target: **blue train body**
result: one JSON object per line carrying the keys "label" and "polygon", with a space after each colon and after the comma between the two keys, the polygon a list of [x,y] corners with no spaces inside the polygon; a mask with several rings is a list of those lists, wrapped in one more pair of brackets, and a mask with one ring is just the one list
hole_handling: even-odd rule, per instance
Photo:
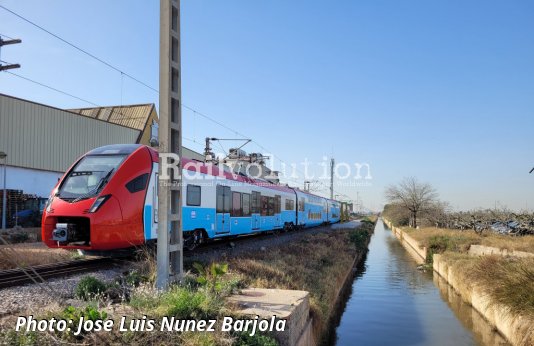
{"label": "blue train body", "polygon": [[[220,167],[191,161],[184,164],[183,177],[183,189],[182,224],[185,239],[190,239],[193,234],[195,238],[211,239],[232,236],[237,236],[275,230],[288,230],[296,228],[306,228],[339,222],[340,218],[340,202],[322,197],[288,186],[271,184],[265,181],[249,178],[223,171]],[[146,240],[157,239],[157,229],[156,210],[151,204],[155,205],[157,199],[153,198],[154,204],[147,200],[144,218]],[[154,190],[153,197],[158,194]],[[147,214],[146,210],[154,211]]]}

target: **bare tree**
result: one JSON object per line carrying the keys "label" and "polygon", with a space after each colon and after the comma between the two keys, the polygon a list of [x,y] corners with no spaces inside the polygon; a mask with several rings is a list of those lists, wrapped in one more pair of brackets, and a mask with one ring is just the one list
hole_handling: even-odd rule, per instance
{"label": "bare tree", "polygon": [[409,210],[411,217],[411,226],[415,228],[417,227],[417,218],[419,213],[433,205],[437,198],[437,191],[429,184],[420,182],[414,177],[406,177],[399,184],[387,186],[385,194],[387,199],[390,203],[394,203],[400,205]]}
{"label": "bare tree", "polygon": [[448,202],[436,200],[435,202],[429,203],[428,207],[423,210],[422,217],[429,223],[433,226],[438,228],[441,227],[448,227],[449,220],[449,216],[452,210],[452,208]]}

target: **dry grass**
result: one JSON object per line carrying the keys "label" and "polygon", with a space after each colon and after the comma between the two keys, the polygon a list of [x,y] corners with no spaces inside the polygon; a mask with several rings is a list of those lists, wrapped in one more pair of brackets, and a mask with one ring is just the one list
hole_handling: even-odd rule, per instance
{"label": "dry grass", "polygon": [[364,230],[338,230],[334,232],[309,235],[301,240],[273,250],[241,256],[230,260],[229,265],[232,271],[239,273],[244,279],[246,286],[262,288],[277,288],[282,289],[305,290],[310,292],[310,306],[317,338],[321,337],[326,330],[329,319],[332,315],[340,289],[343,285],[347,274],[352,267],[355,257],[362,252],[351,239],[351,233],[358,232],[365,232],[367,242],[370,236],[369,227],[372,231],[372,225]]}
{"label": "dry grass", "polygon": [[502,235],[494,234],[490,236],[484,236],[482,239],[481,245],[491,246],[503,249],[518,251],[533,252],[534,254],[534,236],[532,235],[520,237],[513,237]]}
{"label": "dry grass", "polygon": [[476,263],[471,274],[474,280],[478,283],[485,293],[489,294],[495,302],[502,304],[508,308],[512,313],[526,315],[534,318],[534,259],[525,259],[509,258],[493,256],[485,256],[476,259]]}
{"label": "dry grass", "polygon": [[417,230],[408,227],[401,228],[416,240],[420,242],[425,246],[430,247],[432,239],[439,237],[443,237],[447,238],[451,246],[448,250],[463,252],[468,250],[470,245],[476,244],[517,251],[534,252],[534,236],[513,237],[509,236],[501,235],[486,231],[481,235],[476,234],[474,231],[470,230],[463,231],[447,229],[442,229],[430,227]]}
{"label": "dry grass", "polygon": [[41,245],[29,244],[18,244],[10,247],[9,248],[5,246],[0,247],[0,270],[17,268],[17,264],[20,266],[29,266],[54,263],[71,260],[73,257],[73,252],[60,249],[50,249]]}

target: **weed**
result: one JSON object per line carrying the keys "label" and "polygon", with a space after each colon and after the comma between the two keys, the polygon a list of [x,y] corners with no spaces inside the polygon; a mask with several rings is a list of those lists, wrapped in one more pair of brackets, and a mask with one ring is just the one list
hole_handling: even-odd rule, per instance
{"label": "weed", "polygon": [[228,264],[224,264],[212,263],[208,266],[203,267],[201,263],[195,262],[192,266],[199,272],[199,276],[196,281],[201,285],[207,287],[211,293],[216,293],[221,291],[222,287],[220,277],[227,273],[228,269]]}
{"label": "weed", "polygon": [[81,254],[83,253],[77,251],[73,251],[72,253],[71,251],[71,259],[73,260],[77,260],[84,259],[85,257],[85,255]]}
{"label": "weed", "polygon": [[83,309],[76,308],[72,306],[69,306],[62,311],[61,318],[67,320],[72,320],[78,322],[82,317],[86,320],[96,321],[99,320],[103,320],[107,319],[107,313],[104,311],[99,311],[96,307],[92,305],[88,305]]}
{"label": "weed", "polygon": [[139,286],[141,283],[150,281],[148,277],[143,275],[137,270],[131,270],[125,274],[124,279],[125,283],[128,285],[135,287]]}
{"label": "weed", "polygon": [[75,289],[75,296],[83,300],[89,300],[94,298],[99,295],[104,293],[108,287],[105,283],[92,276],[85,276],[79,282]]}

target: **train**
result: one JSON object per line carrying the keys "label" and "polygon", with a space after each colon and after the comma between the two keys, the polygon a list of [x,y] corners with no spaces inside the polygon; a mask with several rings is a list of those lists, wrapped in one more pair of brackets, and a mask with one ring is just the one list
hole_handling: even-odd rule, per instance
{"label": "train", "polygon": [[[100,147],[88,152],[77,160],[57,183],[46,203],[42,217],[42,241],[51,248],[77,249],[89,253],[97,251],[109,251],[132,248],[153,243],[157,240],[158,226],[158,152],[150,147],[138,144],[117,144]],[[265,180],[234,173],[219,165],[182,158],[182,223],[184,246],[191,250],[199,244],[221,238],[234,237],[270,231],[299,229],[340,222],[340,202],[285,185],[271,183]]]}

